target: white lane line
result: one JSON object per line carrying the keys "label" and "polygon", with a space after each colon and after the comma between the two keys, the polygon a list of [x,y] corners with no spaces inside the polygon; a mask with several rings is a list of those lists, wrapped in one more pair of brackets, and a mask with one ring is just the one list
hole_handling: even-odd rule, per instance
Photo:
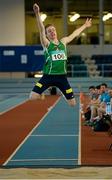
{"label": "white lane line", "polygon": [[62,158],[58,159],[59,158],[55,159],[21,159],[9,160],[12,162],[23,162],[27,161],[25,162],[38,161],[75,161],[79,159],[76,159],[72,158],[74,159],[60,159]]}
{"label": "white lane line", "polygon": [[81,115],[80,108],[81,104],[80,97],[79,95],[79,132],[78,145],[79,143],[78,150],[78,165],[81,165]]}
{"label": "white lane line", "polygon": [[71,134],[66,135],[68,134],[57,134],[59,135],[55,134],[44,135],[38,134],[40,135],[36,134],[38,135],[33,134],[35,135],[31,135],[31,137],[39,137],[37,136],[44,137],[51,137],[49,136],[53,137],[51,136],[60,137],[73,137],[77,136],[76,137],[80,135],[75,135],[74,133],[73,135]]}
{"label": "white lane line", "polygon": [[[43,117],[31,131],[21,143],[10,156],[4,163],[3,165],[6,165],[16,153],[25,142],[31,135],[36,128],[41,124],[44,119],[50,112],[49,110]],[[59,97],[52,107],[53,107],[57,104],[61,97]]]}

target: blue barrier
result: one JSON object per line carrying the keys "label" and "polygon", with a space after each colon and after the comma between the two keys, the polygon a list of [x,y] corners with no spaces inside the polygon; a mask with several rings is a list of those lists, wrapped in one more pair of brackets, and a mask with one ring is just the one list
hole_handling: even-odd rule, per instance
{"label": "blue barrier", "polygon": [[36,45],[38,46],[0,46],[0,72],[30,72],[41,71],[43,68],[44,60],[43,49],[41,45]]}

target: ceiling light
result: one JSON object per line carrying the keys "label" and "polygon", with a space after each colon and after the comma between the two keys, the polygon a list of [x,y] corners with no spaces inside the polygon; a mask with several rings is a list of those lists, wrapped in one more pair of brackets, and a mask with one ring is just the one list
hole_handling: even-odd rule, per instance
{"label": "ceiling light", "polygon": [[105,21],[111,18],[112,18],[112,13],[109,13],[103,16],[103,21]]}
{"label": "ceiling light", "polygon": [[77,13],[75,14],[74,15],[70,17],[70,22],[73,22],[77,20],[80,16],[81,15]]}
{"label": "ceiling light", "polygon": [[44,75],[40,74],[34,74],[34,77],[36,78],[40,78]]}
{"label": "ceiling light", "polygon": [[42,12],[41,17],[42,22],[44,22],[47,17],[47,15],[43,13]]}

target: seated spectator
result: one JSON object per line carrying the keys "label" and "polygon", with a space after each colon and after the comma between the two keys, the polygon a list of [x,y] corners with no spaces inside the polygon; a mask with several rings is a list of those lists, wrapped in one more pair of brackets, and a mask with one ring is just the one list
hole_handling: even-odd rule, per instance
{"label": "seated spectator", "polygon": [[92,91],[93,93],[91,96],[90,104],[91,110],[91,120],[97,116],[98,116],[98,109],[100,102],[99,96],[100,94],[100,84],[98,87],[97,85],[94,89],[94,91]]}
{"label": "seated spectator", "polygon": [[85,120],[87,120],[86,123],[86,125],[90,125],[91,124],[91,120],[97,116],[98,116],[98,112],[97,111],[99,104],[99,98],[98,100],[99,96],[99,90],[100,86],[95,86],[97,87],[93,86],[91,86],[90,85],[89,90],[90,103],[89,106],[88,105],[87,110],[85,114]]}
{"label": "seated spectator", "polygon": [[110,103],[111,97],[108,90],[107,84],[103,83],[102,85],[101,83],[101,89],[100,87],[101,93],[101,94],[99,98],[100,100],[100,107],[98,109],[98,117],[100,120],[105,113],[106,115],[106,109],[107,103]]}
{"label": "seated spectator", "polygon": [[110,102],[112,106],[112,89],[111,87],[108,91],[108,92],[110,96]]}

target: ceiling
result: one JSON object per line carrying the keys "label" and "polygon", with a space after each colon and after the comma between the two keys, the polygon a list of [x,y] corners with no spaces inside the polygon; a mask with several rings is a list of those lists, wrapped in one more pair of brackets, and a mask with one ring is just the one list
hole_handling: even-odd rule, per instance
{"label": "ceiling", "polygon": [[[81,16],[94,16],[98,15],[99,11],[99,0],[67,0],[68,6],[68,12],[75,12],[80,13]],[[63,0],[32,0],[25,0],[25,12],[28,13],[33,14],[33,4],[38,2],[39,7],[40,5],[40,9],[42,12],[46,12],[50,15],[60,15],[62,14]],[[104,1],[104,13],[108,12],[112,12],[112,0],[101,0]]]}

